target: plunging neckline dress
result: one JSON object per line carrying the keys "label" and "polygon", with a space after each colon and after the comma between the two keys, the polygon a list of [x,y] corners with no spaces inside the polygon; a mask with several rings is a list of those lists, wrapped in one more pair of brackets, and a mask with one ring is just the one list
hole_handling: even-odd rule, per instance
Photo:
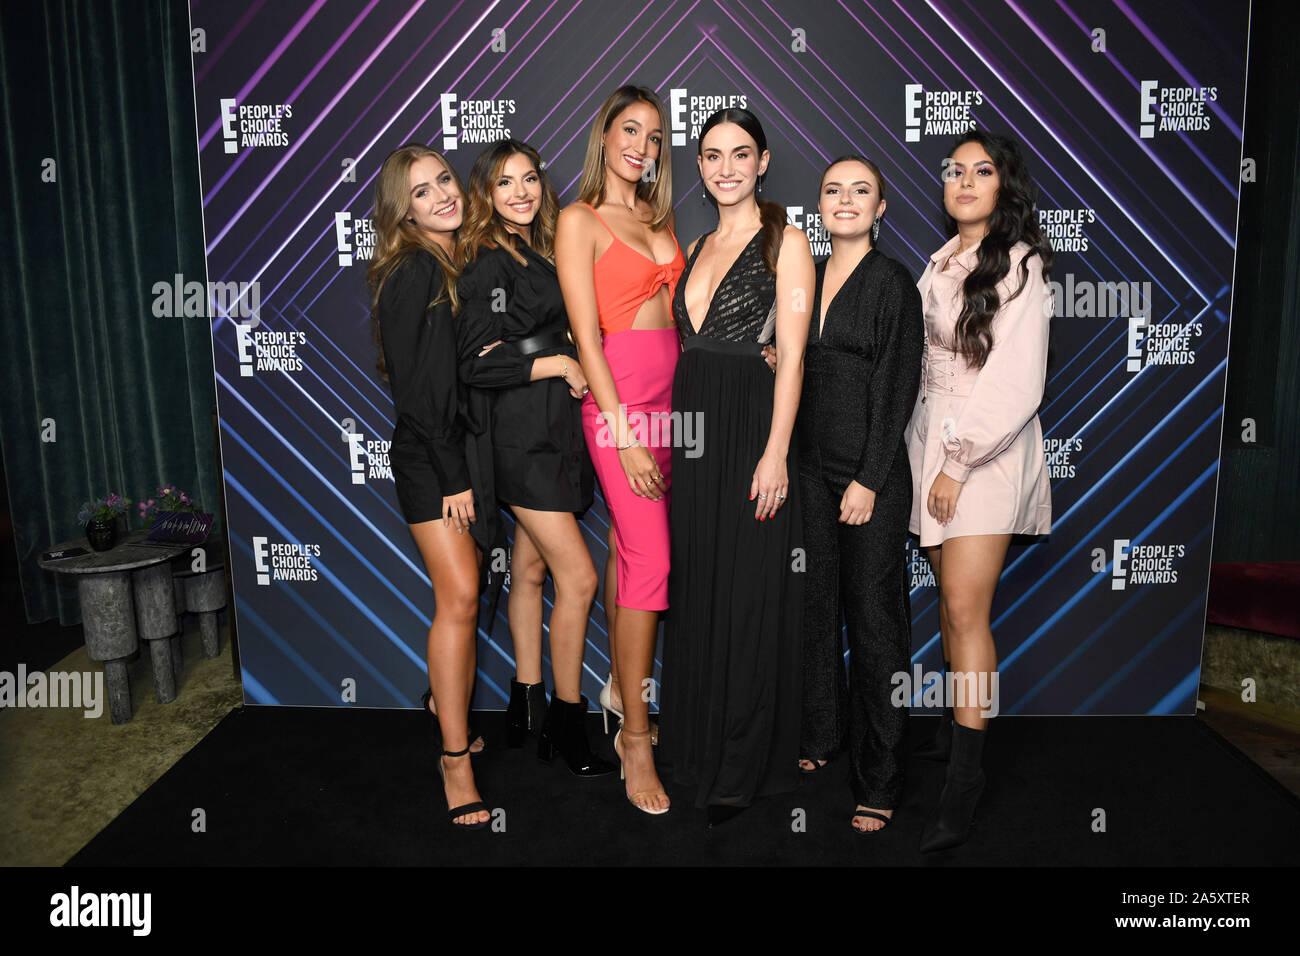
{"label": "plunging neckline dress", "polygon": [[801,525],[796,487],[797,461],[793,443],[787,463],[791,496],[774,516],[759,523],[749,493],[754,471],[767,444],[773,413],[774,376],[760,354],[774,332],[776,284],[762,258],[760,233],[744,248],[715,291],[697,332],[684,305],[686,282],[704,241],[700,240],[675,290],[673,312],[683,350],[674,378],[672,407],[682,439],[674,442],[669,609],[665,627],[659,749],[666,769],[677,783],[694,788],[695,805],[747,806],[757,797],[794,790],[798,783],[802,569],[797,551]]}

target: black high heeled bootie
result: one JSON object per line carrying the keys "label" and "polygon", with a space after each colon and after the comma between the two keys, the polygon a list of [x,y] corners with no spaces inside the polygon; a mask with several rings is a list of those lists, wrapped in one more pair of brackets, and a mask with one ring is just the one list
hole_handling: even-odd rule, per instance
{"label": "black high heeled bootie", "polygon": [[617,767],[593,753],[589,746],[586,729],[587,698],[580,697],[579,702],[573,703],[562,700],[553,693],[539,739],[538,758],[548,763],[557,753],[562,754],[572,774],[583,776],[597,776],[612,773]]}
{"label": "black high heeled bootie", "polygon": [[507,745],[512,748],[522,748],[526,736],[540,734],[547,706],[547,698],[544,682],[532,684],[523,684],[512,678],[510,684],[511,694],[507,709]]}
{"label": "black high heeled bootie", "polygon": [[947,761],[951,753],[954,719],[954,713],[952,707],[945,707],[938,727],[932,737],[918,746],[913,752],[914,756],[927,760],[938,761]]}
{"label": "black high heeled bootie", "polygon": [[937,812],[928,822],[923,832],[920,848],[921,852],[931,852],[951,848],[962,844],[967,840],[977,804],[985,785],[985,776],[981,767],[982,751],[987,731],[969,728],[954,722],[952,730],[952,751]]}

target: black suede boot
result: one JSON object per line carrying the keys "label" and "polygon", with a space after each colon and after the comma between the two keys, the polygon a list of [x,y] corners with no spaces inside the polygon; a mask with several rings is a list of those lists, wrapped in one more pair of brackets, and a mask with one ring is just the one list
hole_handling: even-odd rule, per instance
{"label": "black suede boot", "polygon": [[952,744],[954,717],[953,708],[945,707],[938,727],[932,737],[918,746],[913,752],[914,756],[927,760],[938,761],[947,761],[950,756]]}
{"label": "black suede boot", "polygon": [[977,803],[985,785],[985,776],[981,768],[982,750],[987,731],[969,728],[954,722],[952,730],[952,751],[936,815],[929,821],[924,829],[920,846],[921,852],[931,852],[955,847],[965,842],[968,836]]}
{"label": "black suede boot", "polygon": [[572,774],[583,776],[597,776],[611,773],[616,769],[616,765],[602,759],[590,750],[586,730],[587,699],[581,696],[578,703],[565,702],[553,693],[539,739],[538,758],[549,763],[557,753],[562,754]]}
{"label": "black suede boot", "polygon": [[524,738],[529,735],[539,735],[547,705],[547,700],[544,682],[525,685],[512,678],[510,683],[511,695],[507,710],[507,745],[512,748],[519,748],[523,746]]}

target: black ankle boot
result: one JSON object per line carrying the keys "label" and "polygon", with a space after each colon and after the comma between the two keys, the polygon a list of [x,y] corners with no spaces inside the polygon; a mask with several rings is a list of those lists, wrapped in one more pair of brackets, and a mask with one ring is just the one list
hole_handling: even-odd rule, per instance
{"label": "black ankle boot", "polygon": [[945,707],[938,727],[932,737],[914,750],[913,755],[923,759],[937,761],[948,761],[951,752],[954,718],[953,708]]}
{"label": "black ankle boot", "polygon": [[963,844],[967,839],[977,804],[985,784],[985,776],[981,768],[982,750],[987,731],[970,728],[954,723],[952,729],[952,751],[937,811],[927,824],[923,832],[920,848],[923,853],[951,848]]}
{"label": "black ankle boot", "polygon": [[612,773],[617,767],[591,752],[586,733],[586,716],[588,701],[584,696],[576,704],[561,700],[558,695],[553,693],[539,739],[538,750],[539,759],[549,762],[557,753],[562,754],[572,774],[583,776],[596,776]]}
{"label": "black ankle boot", "polygon": [[507,745],[512,748],[522,748],[526,736],[540,733],[547,705],[547,700],[544,682],[524,685],[512,678],[510,683],[511,695],[507,710]]}

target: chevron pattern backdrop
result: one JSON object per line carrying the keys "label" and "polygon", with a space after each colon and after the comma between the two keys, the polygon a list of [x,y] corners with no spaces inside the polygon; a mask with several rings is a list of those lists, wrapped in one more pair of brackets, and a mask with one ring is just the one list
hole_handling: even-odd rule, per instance
{"label": "chevron pattern backdrop", "polygon": [[[880,247],[917,274],[944,240],[939,165],[954,134],[974,124],[1018,137],[1041,190],[1039,214],[1057,249],[1054,357],[1041,417],[1053,476],[1054,529],[1049,541],[1012,549],[994,609],[1003,713],[1164,714],[1194,711],[1202,643],[1222,418],[1240,174],[1249,4],[1228,2],[1033,0],[757,0],[543,0],[428,2],[417,0],[191,0],[194,69],[216,378],[245,700],[252,705],[411,707],[426,685],[424,647],[433,594],[394,497],[385,448],[394,424],[391,397],[376,375],[364,279],[372,239],[367,218],[379,163],[392,148],[414,139],[444,150],[464,178],[480,145],[511,134],[538,148],[564,203],[573,200],[587,132],[603,97],[625,81],[656,88],[671,110],[678,232],[683,246],[712,225],[694,164],[697,128],[716,107],[744,104],[763,120],[773,158],[764,194],[782,202],[822,256],[830,249],[816,216],[818,177],[831,156],[861,151],[880,165],[890,201]],[[503,708],[514,669],[503,601],[495,621],[479,632],[476,707]],[[911,541],[914,666],[923,674],[941,668],[934,586]],[[593,700],[609,668],[601,597],[590,618],[583,692]],[[600,499],[583,520],[597,570],[604,570],[608,516]]]}

